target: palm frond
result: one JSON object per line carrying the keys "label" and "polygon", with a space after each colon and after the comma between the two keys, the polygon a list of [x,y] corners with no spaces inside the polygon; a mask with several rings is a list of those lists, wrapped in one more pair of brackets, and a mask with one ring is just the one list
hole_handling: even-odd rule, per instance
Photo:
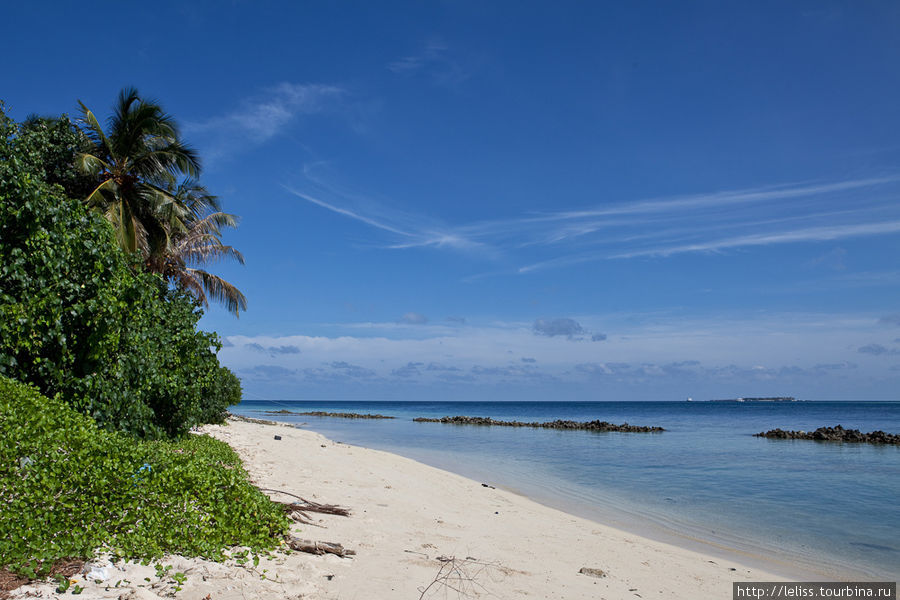
{"label": "palm frond", "polygon": [[110,170],[110,166],[102,159],[92,154],[86,153],[80,153],[76,155],[75,162],[76,168],[83,173],[90,176],[99,177],[102,172]]}
{"label": "palm frond", "polygon": [[84,131],[86,135],[95,148],[96,155],[103,156],[114,156],[111,145],[97,119],[93,112],[88,109],[81,101],[78,101],[81,112],[81,116],[79,120],[84,126]]}
{"label": "palm frond", "polygon": [[195,269],[187,270],[198,277],[207,295],[214,300],[225,305],[226,309],[230,312],[239,317],[239,311],[247,311],[247,298],[234,286],[220,277],[211,274],[203,270]]}
{"label": "palm frond", "polygon": [[127,252],[136,252],[145,245],[145,231],[142,225],[135,215],[128,202],[122,201],[111,203],[105,214],[107,218],[113,226],[116,234],[117,241],[121,248]]}
{"label": "palm frond", "polygon": [[112,180],[108,179],[99,184],[85,199],[85,202],[89,208],[106,210],[109,205],[114,202],[118,191],[116,183]]}

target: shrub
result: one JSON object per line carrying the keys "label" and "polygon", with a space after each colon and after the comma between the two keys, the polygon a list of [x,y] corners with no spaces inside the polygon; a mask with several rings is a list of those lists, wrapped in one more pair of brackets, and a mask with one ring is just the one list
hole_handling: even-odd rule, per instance
{"label": "shrub", "polygon": [[[169,287],[159,276],[147,274],[115,245],[110,224],[75,201],[64,197],[63,188],[42,180],[48,174],[37,167],[35,134],[46,142],[45,130],[17,130],[0,110],[0,346],[0,374],[35,384],[47,396],[61,398],[77,410],[95,418],[102,426],[145,438],[173,437],[224,411],[221,403],[239,401],[240,386],[222,375],[215,353],[220,348],[217,335],[196,330],[201,311],[193,299]],[[204,396],[213,396],[206,407]],[[220,381],[227,389],[218,391]]]}
{"label": "shrub", "polygon": [[282,509],[250,484],[236,454],[225,444],[207,436],[191,435],[177,441],[139,441],[100,429],[93,420],[72,410],[61,401],[42,396],[36,389],[0,376],[0,566],[30,577],[45,574],[57,559],[89,558],[101,547],[119,558],[156,558],[167,552],[222,560],[225,547],[246,546],[257,552],[274,548],[289,526]]}
{"label": "shrub", "polygon": [[227,408],[240,402],[242,395],[242,389],[240,379],[226,367],[220,367],[210,386],[202,395],[200,420],[205,423],[223,423],[227,415]]}

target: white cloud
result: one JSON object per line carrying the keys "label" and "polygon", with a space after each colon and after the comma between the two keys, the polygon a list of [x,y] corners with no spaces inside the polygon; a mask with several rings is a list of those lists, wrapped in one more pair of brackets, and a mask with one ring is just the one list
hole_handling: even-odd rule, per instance
{"label": "white cloud", "polygon": [[317,83],[305,84],[282,82],[242,102],[239,108],[224,115],[212,117],[206,120],[185,123],[185,131],[191,138],[198,138],[208,146],[207,151],[214,158],[246,146],[248,141],[257,144],[265,142],[282,132],[300,116],[324,112],[330,109],[347,93],[342,87]]}
{"label": "white cloud", "polygon": [[389,63],[386,67],[394,73],[401,76],[413,76],[424,74],[436,85],[453,89],[468,79],[470,75],[457,59],[451,56],[450,47],[437,37],[428,42],[416,53],[402,57]]}
{"label": "white cloud", "polygon": [[730,248],[810,241],[827,241],[864,236],[881,235],[900,232],[900,221],[892,221],[823,227],[819,227],[742,236],[692,244],[680,245],[628,252],[611,255],[607,258],[632,258],[642,256],[666,256],[688,252],[715,251]]}
{"label": "white cloud", "polygon": [[515,270],[522,274],[596,261],[703,252],[722,252],[731,249],[783,244],[823,242],[900,233],[900,176],[877,177],[820,183],[797,183],[630,202],[609,202],[593,208],[527,215],[456,225],[441,224],[431,217],[400,212],[315,178],[307,167],[304,172],[307,182],[329,196],[327,201],[294,187],[289,190],[306,201],[388,233],[393,238],[382,243],[390,249],[442,248],[466,251],[478,257],[514,259],[520,254],[540,258]]}
{"label": "white cloud", "polygon": [[[288,391],[307,388],[323,394],[339,395],[358,383],[393,397],[414,384],[434,391],[444,385],[469,386],[469,393],[488,394],[498,385],[537,387],[551,381],[566,385],[573,398],[589,398],[598,378],[639,390],[643,386],[668,384],[674,388],[706,386],[705,380],[749,385],[765,381],[790,387],[802,380],[807,390],[833,379],[865,385],[892,376],[883,360],[856,361],[862,348],[893,348],[892,339],[877,322],[877,315],[784,314],[761,317],[729,317],[690,319],[682,316],[640,315],[577,316],[587,331],[601,323],[610,333],[603,343],[573,343],[564,335],[535,335],[532,322],[472,324],[460,327],[385,323],[383,328],[363,323],[365,328],[392,336],[229,336],[235,345],[219,352],[224,363],[246,379],[252,394],[264,398],[280,378]],[[270,355],[263,365],[255,348],[297,348],[299,352]],[[360,330],[360,324],[348,324],[346,331]],[[753,390],[733,395],[753,395]]]}
{"label": "white cloud", "polygon": [[416,325],[423,325],[428,322],[428,318],[424,315],[420,313],[414,312],[408,312],[401,317],[400,322],[402,323]]}

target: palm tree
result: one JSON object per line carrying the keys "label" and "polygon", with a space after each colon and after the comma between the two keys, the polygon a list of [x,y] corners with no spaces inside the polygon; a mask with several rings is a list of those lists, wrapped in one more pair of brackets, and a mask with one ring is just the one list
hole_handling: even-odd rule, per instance
{"label": "palm tree", "polygon": [[224,304],[228,310],[236,315],[247,308],[247,298],[234,286],[223,279],[200,268],[205,264],[227,258],[243,263],[241,252],[221,242],[222,228],[237,226],[238,217],[222,212],[218,198],[196,182],[200,171],[200,161],[195,151],[181,141],[176,123],[158,104],[141,99],[136,89],[126,88],[121,91],[105,132],[92,112],[80,101],[83,128],[91,144],[90,150],[77,155],[77,166],[98,183],[84,200],[88,205],[104,214],[114,227],[119,245],[127,252],[140,252],[146,270],[162,275],[166,280],[195,297],[206,307],[210,298]]}
{"label": "palm tree", "polygon": [[77,156],[77,165],[84,172],[96,178],[100,182],[85,199],[88,205],[104,214],[114,227],[119,244],[125,251],[148,253],[148,236],[159,236],[165,234],[164,227],[156,215],[167,212],[176,212],[172,204],[176,201],[169,191],[179,176],[197,177],[200,171],[200,161],[195,151],[180,140],[178,127],[172,117],[166,114],[158,104],[141,99],[136,89],[127,87],[121,91],[108,124],[108,134],[104,132],[93,112],[80,102],[83,129],[91,143],[91,148]]}
{"label": "palm tree", "polygon": [[238,250],[221,242],[222,228],[238,226],[238,217],[221,211],[219,200],[193,179],[187,179],[171,192],[175,201],[166,207],[172,209],[158,215],[162,219],[170,218],[165,228],[167,235],[163,237],[150,236],[149,241],[150,251],[145,263],[148,270],[160,274],[175,285],[197,298],[204,306],[208,306],[208,297],[223,304],[237,317],[240,310],[247,311],[247,298],[233,285],[225,280],[197,267],[224,259],[233,259],[244,265],[243,256]]}

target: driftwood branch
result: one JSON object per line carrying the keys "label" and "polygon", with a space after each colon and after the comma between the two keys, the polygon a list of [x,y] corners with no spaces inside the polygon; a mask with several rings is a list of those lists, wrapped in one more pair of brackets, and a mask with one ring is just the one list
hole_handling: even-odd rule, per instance
{"label": "driftwood branch", "polygon": [[505,574],[506,570],[498,564],[480,561],[472,556],[461,559],[454,557],[439,556],[435,559],[440,562],[441,566],[434,578],[427,586],[417,588],[420,592],[419,600],[423,600],[428,596],[432,595],[442,588],[446,596],[448,590],[455,592],[459,598],[477,597],[483,594],[493,595],[477,578],[485,577],[495,580],[493,570]]}
{"label": "driftwood branch", "polygon": [[264,488],[259,488],[261,491],[278,493],[293,497],[301,502],[286,503],[281,502],[285,507],[286,512],[296,511],[307,512],[313,512],[343,516],[350,516],[350,510],[346,508],[331,504],[324,504],[310,501],[298,495],[288,492],[280,490]]}
{"label": "driftwood branch", "polygon": [[308,525],[317,525],[311,521],[310,515],[306,514],[312,512],[342,516],[350,516],[350,509],[331,504],[324,504],[310,501],[298,495],[281,490],[264,488],[260,488],[261,491],[282,494],[295,498],[300,502],[290,502],[292,503],[278,502],[283,505],[285,511],[292,520]]}
{"label": "driftwood branch", "polygon": [[308,515],[299,510],[291,510],[289,506],[285,506],[288,518],[304,525],[312,526],[321,528],[325,528],[325,526],[312,521]]}
{"label": "driftwood branch", "polygon": [[294,550],[318,555],[329,554],[333,554],[342,557],[352,556],[356,554],[355,550],[345,549],[340,543],[316,541],[303,539],[293,536],[288,539],[288,546]]}

